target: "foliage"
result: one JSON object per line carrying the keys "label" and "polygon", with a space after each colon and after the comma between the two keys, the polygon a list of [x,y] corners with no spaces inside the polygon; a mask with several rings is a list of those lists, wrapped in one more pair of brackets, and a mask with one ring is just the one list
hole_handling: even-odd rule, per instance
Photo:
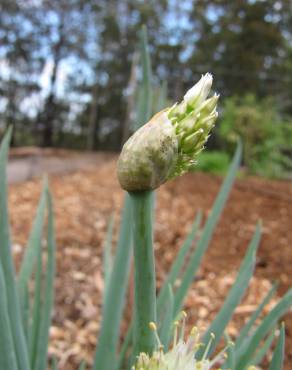
{"label": "foliage", "polygon": [[285,175],[288,171],[292,169],[292,162],[290,158],[292,134],[291,123],[283,120],[278,112],[272,99],[257,100],[254,95],[247,95],[243,97],[230,98],[225,101],[222,118],[219,129],[219,133],[224,146],[228,153],[232,153],[239,138],[243,141],[243,162],[250,172],[268,176],[280,177]]}
{"label": "foliage", "polygon": [[[47,370],[47,353],[54,292],[53,286],[55,273],[55,243],[52,201],[47,182],[45,181],[36,216],[17,278],[15,272],[12,255],[8,217],[6,175],[6,164],[12,131],[9,129],[0,146],[0,229],[1,245],[0,282],[1,290],[0,321],[1,331],[0,340],[1,344],[0,351],[0,368],[7,370]],[[46,245],[43,246],[44,225],[47,210],[47,232]]]}
{"label": "foliage", "polygon": [[206,150],[208,151],[203,151],[200,155],[196,166],[194,167],[194,171],[199,170],[199,171],[208,172],[221,175],[227,172],[229,161],[230,161],[229,156],[226,152],[216,151],[210,151]]}

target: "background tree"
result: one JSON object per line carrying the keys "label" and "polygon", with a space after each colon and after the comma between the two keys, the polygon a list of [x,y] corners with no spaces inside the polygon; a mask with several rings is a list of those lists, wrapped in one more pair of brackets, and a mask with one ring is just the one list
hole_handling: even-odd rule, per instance
{"label": "background tree", "polygon": [[17,128],[15,132],[15,145],[32,144],[47,146],[52,145],[94,149],[119,149],[129,132],[129,107],[135,103],[134,92],[129,95],[132,86],[139,86],[140,77],[139,60],[135,69],[133,59],[137,54],[138,34],[143,24],[147,25],[153,73],[153,84],[158,88],[165,82],[168,87],[168,98],[173,102],[205,72],[210,71],[216,76],[214,88],[222,93],[222,100],[228,96],[252,94],[259,100],[273,95],[278,112],[288,120],[292,113],[292,33],[291,29],[292,15],[290,0],[237,1],[217,0],[169,0],[144,2],[137,0],[39,0],[0,0],[0,124],[3,130],[11,121]]}

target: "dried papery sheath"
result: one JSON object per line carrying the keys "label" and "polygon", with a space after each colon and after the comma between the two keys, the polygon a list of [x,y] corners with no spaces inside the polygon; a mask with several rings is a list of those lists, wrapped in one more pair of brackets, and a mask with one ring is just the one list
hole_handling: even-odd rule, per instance
{"label": "dried papery sheath", "polygon": [[128,191],[135,191],[152,190],[158,187],[165,182],[187,172],[195,165],[198,153],[203,149],[218,115],[216,107],[219,96],[216,94],[208,99],[212,83],[212,75],[208,73],[186,93],[182,102],[164,110],[155,115],[151,120],[133,134],[123,147],[118,163],[118,176],[121,187]]}
{"label": "dried papery sheath", "polygon": [[178,153],[178,144],[175,133],[175,129],[167,115],[168,111],[162,111],[155,115],[152,119],[133,134],[125,144],[122,150],[118,163],[118,177],[121,185],[126,191],[148,190],[155,189],[161,184],[165,182],[174,166]]}

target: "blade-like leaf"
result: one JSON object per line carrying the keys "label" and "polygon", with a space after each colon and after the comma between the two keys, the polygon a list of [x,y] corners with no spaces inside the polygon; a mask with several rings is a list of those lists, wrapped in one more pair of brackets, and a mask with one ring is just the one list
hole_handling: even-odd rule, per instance
{"label": "blade-like leaf", "polygon": [[112,241],[113,227],[114,223],[113,216],[111,216],[108,223],[108,226],[106,234],[104,246],[103,261],[104,284],[104,297],[106,294],[107,290],[111,273],[112,269]]}
{"label": "blade-like leaf", "polygon": [[124,305],[125,295],[128,279],[132,249],[132,237],[131,202],[127,193],[125,200],[125,204],[122,214],[122,221],[114,264],[108,287],[108,294],[106,295],[104,304],[102,325],[98,342],[93,369],[96,370],[112,370],[115,366],[116,351],[119,335],[120,322]]}
{"label": "blade-like leaf", "polygon": [[135,129],[137,129],[143,125],[151,118],[152,110],[152,93],[151,78],[152,80],[151,73],[151,64],[148,47],[147,36],[147,32],[146,27],[142,27],[140,36],[141,44],[140,48],[141,52],[142,72],[142,83],[139,90],[138,98],[138,102],[137,123]]}
{"label": "blade-like leaf", "polygon": [[58,365],[56,357],[55,356],[52,358],[51,365],[51,369],[54,370],[58,370]]}
{"label": "blade-like leaf", "polygon": [[30,335],[29,331],[30,313],[30,294],[28,286],[27,286],[25,290],[24,297],[23,317],[23,323],[24,331],[27,344],[29,341],[29,335]]}
{"label": "blade-like leaf", "polygon": [[41,315],[41,320],[39,333],[38,337],[37,356],[36,361],[35,370],[45,370],[47,367],[47,355],[49,335],[49,331],[51,323],[51,317],[54,298],[54,289],[55,267],[55,233],[54,220],[53,207],[51,195],[49,189],[47,192],[48,222],[47,239],[47,263],[45,275],[45,281],[44,286],[45,288],[43,298],[43,305]]}
{"label": "blade-like leaf", "polygon": [[18,288],[20,299],[21,308],[24,304],[25,290],[29,282],[35,263],[38,254],[38,250],[41,248],[41,244],[43,228],[45,218],[46,200],[47,184],[47,180],[45,180],[36,215],[33,225],[32,229],[21,266],[20,271],[18,277]]}
{"label": "blade-like leaf", "polygon": [[242,328],[238,337],[236,340],[235,347],[236,349],[241,347],[242,344],[247,337],[256,320],[259,316],[274,294],[275,294],[278,284],[273,284],[273,285],[270,290],[264,298],[263,300],[252,315],[244,327]]}
{"label": "blade-like leaf", "polygon": [[119,353],[118,359],[115,370],[122,369],[122,366],[126,358],[127,352],[133,336],[133,324],[132,321],[127,331],[126,335],[124,339],[120,350]]}
{"label": "blade-like leaf", "polygon": [[34,281],[34,299],[32,317],[32,321],[30,329],[30,335],[29,348],[31,368],[35,370],[35,364],[37,355],[38,337],[40,330],[41,315],[42,303],[42,299],[41,295],[42,291],[42,252],[40,247],[38,253],[37,263]]}
{"label": "blade-like leaf", "polygon": [[[255,264],[256,260],[256,254],[257,248],[259,244],[261,233],[260,226],[258,223],[256,230],[252,239],[249,246],[248,250],[242,263],[238,274],[236,280],[233,285],[222,307],[216,317],[211,324],[203,338],[203,343],[207,343],[210,337],[211,333],[214,333],[215,337],[210,347],[207,357],[208,357],[212,354],[221,338],[222,335],[236,308],[240,302],[248,286],[248,284],[253,274]],[[198,351],[198,358],[202,358],[204,351],[203,347],[202,349]]]}
{"label": "blade-like leaf", "polygon": [[228,197],[238,169],[240,164],[242,148],[241,143],[239,143],[235,154],[227,175],[222,185],[214,204],[212,212],[209,217],[202,232],[201,237],[197,245],[195,252],[191,258],[182,279],[181,284],[175,294],[174,314],[177,314],[181,308],[186,295],[197,271],[200,265],[203,256],[207,249],[215,228]]}
{"label": "blade-like leaf", "polygon": [[262,346],[258,350],[252,360],[252,365],[256,366],[256,365],[260,364],[264,357],[271,347],[272,344],[275,336],[275,328],[272,329],[270,333],[267,337]]}
{"label": "blade-like leaf", "polygon": [[157,301],[158,313],[159,318],[163,312],[163,310],[167,297],[169,293],[169,285],[173,286],[180,273],[183,266],[186,260],[186,257],[192,246],[201,222],[202,215],[199,211],[193,223],[191,230],[182,246],[179,251],[175,259],[164,283],[159,293]]}
{"label": "blade-like leaf", "polygon": [[171,330],[173,319],[173,318],[174,297],[171,285],[169,285],[168,288],[168,296],[166,301],[167,303],[164,317],[160,331],[160,338],[161,342],[164,347],[164,350],[167,350],[170,338]]}
{"label": "blade-like leaf", "polygon": [[226,343],[228,345],[226,353],[227,354],[226,359],[222,367],[223,370],[234,369],[235,369],[235,356],[234,345],[231,340],[230,336],[226,333],[224,334]]}
{"label": "blade-like leaf", "polygon": [[274,352],[271,364],[270,365],[269,370],[279,370],[283,369],[284,356],[285,346],[285,328],[283,324],[280,331],[280,335],[275,349]]}
{"label": "blade-like leaf", "polygon": [[158,87],[158,94],[156,101],[154,101],[154,105],[155,105],[154,109],[154,113],[161,111],[161,110],[166,108],[167,104],[167,82],[165,81],[163,81],[161,85],[161,86]]}
{"label": "blade-like leaf", "polygon": [[85,361],[82,361],[82,362],[79,367],[78,370],[85,370],[86,369],[86,365]]}
{"label": "blade-like leaf", "polygon": [[4,276],[1,264],[0,265],[0,289],[1,293],[0,306],[0,369],[7,370],[13,370],[17,369],[17,365],[12,336],[8,312],[6,296]]}
{"label": "blade-like leaf", "polygon": [[236,369],[239,370],[243,370],[249,364],[250,360],[254,354],[260,343],[264,338],[270,331],[281,317],[291,308],[292,304],[292,289],[290,289],[284,296],[280,301],[269,313],[263,320],[252,335],[248,340],[248,343],[245,348],[244,353],[240,357]]}
{"label": "blade-like leaf", "polygon": [[29,361],[25,335],[21,315],[20,304],[15,281],[15,270],[11,250],[10,232],[7,201],[8,197],[7,191],[6,170],[6,166],[12,129],[10,127],[0,145],[0,239],[1,243],[0,250],[0,259],[3,273],[4,285],[6,294],[8,313],[17,362],[16,370],[29,370]]}

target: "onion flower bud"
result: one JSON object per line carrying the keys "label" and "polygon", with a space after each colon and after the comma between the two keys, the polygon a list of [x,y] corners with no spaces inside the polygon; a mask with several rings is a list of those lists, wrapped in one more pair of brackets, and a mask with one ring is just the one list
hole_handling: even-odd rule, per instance
{"label": "onion flower bud", "polygon": [[211,74],[207,73],[186,93],[182,102],[164,110],[155,115],[151,120],[135,132],[124,145],[118,161],[118,177],[121,187],[128,191],[135,191],[152,190],[157,188],[162,184],[169,180],[188,172],[195,165],[199,152],[203,149],[218,115],[216,108],[219,96],[216,94],[208,98],[212,84],[212,78]]}

